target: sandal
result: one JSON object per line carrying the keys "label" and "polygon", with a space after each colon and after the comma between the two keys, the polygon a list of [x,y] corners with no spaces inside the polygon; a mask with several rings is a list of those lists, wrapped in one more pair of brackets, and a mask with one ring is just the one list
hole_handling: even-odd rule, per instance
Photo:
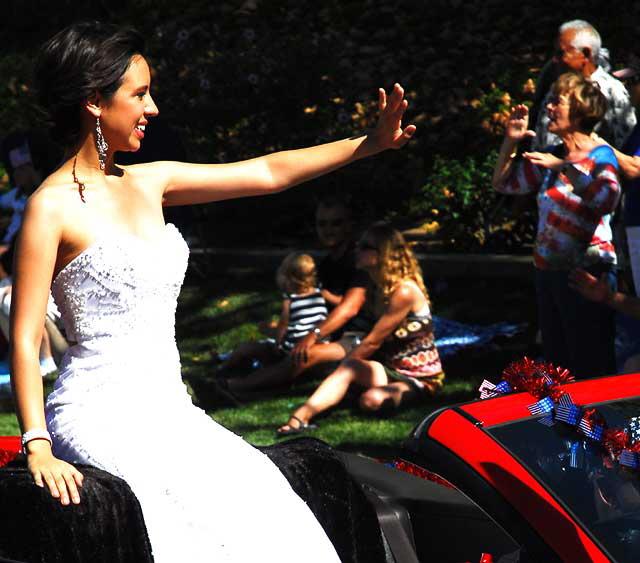
{"label": "sandal", "polygon": [[[292,426],[289,422],[282,427],[276,430],[276,437],[282,437],[295,435],[304,433],[305,432],[317,429],[319,425],[312,423],[304,423],[301,419],[294,415],[290,415],[290,420],[294,420],[298,422],[298,426]],[[288,429],[283,429],[284,427],[288,427]]]}

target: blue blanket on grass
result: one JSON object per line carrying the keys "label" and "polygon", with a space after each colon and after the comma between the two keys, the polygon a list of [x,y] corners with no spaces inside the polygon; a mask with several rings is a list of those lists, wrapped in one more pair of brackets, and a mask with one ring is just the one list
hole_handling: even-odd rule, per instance
{"label": "blue blanket on grass", "polygon": [[525,329],[526,324],[500,322],[485,326],[465,324],[433,315],[435,343],[441,357],[451,356],[463,349],[471,347],[482,348],[490,344],[498,336],[511,337]]}
{"label": "blue blanket on grass", "polygon": [[0,396],[9,395],[11,394],[10,383],[9,369],[7,361],[0,361]]}

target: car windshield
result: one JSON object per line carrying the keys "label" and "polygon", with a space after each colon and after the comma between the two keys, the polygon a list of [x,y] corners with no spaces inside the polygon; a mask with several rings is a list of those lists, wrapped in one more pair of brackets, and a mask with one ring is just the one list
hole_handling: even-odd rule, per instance
{"label": "car windshield", "polygon": [[[601,448],[590,445],[575,430],[559,421],[550,427],[540,423],[539,417],[487,428],[487,431],[499,441],[535,475],[565,506],[610,556],[619,563],[637,563],[640,559],[640,469],[629,469],[607,458]],[[605,420],[609,428],[624,428],[631,432],[633,440],[640,440],[640,398],[594,405]]]}

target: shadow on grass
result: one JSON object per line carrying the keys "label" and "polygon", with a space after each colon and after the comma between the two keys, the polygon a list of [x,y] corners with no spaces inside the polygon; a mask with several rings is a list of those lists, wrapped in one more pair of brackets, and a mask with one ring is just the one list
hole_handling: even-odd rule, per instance
{"label": "shadow on grass", "polygon": [[[320,439],[339,449],[384,457],[389,453],[401,449],[400,445],[416,425],[432,412],[448,405],[465,402],[474,398],[475,393],[468,384],[454,384],[447,391],[436,397],[395,410],[387,411],[383,413],[371,413],[360,410],[357,403],[358,393],[350,393],[339,405],[314,419],[319,427],[309,434]],[[256,445],[267,445],[284,440],[275,435],[276,428],[287,422],[292,411],[303,402],[307,395],[297,391],[295,395],[290,392],[288,396],[265,398],[264,400],[248,403],[239,408],[220,408],[208,413],[217,421]]]}
{"label": "shadow on grass", "polygon": [[192,335],[204,335],[208,338],[224,333],[244,323],[251,322],[256,323],[262,321],[270,320],[274,313],[274,300],[270,298],[266,298],[233,309],[227,312],[222,312],[212,316],[183,319],[176,327],[176,331],[178,336],[188,337]]}

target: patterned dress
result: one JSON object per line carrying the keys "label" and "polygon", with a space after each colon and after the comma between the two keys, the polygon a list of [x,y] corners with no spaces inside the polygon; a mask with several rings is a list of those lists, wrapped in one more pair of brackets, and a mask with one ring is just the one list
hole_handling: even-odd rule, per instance
{"label": "patterned dress", "polygon": [[384,343],[381,352],[383,357],[382,362],[390,380],[407,382],[423,391],[432,393],[440,389],[443,385],[444,375],[435,341],[430,306],[426,304],[419,312],[410,312]]}

